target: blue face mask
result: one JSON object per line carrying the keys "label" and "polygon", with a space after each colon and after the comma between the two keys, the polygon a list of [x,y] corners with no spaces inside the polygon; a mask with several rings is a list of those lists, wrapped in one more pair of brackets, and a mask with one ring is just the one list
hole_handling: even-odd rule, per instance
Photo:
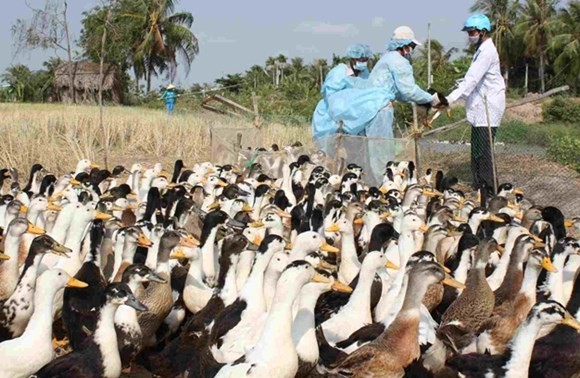
{"label": "blue face mask", "polygon": [[357,61],[354,65],[354,67],[353,68],[358,71],[363,71],[367,69],[368,67],[368,62]]}

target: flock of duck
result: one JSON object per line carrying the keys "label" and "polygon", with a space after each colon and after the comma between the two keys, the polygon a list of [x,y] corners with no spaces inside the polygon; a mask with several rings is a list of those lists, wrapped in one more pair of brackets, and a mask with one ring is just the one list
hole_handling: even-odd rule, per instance
{"label": "flock of duck", "polygon": [[16,169],[0,169],[0,225],[3,237],[0,264],[0,377],[117,377],[142,368],[160,377],[580,377],[580,240],[580,218],[566,218],[558,208],[533,205],[512,183],[502,184],[496,193],[459,191],[458,180],[430,169],[420,176],[412,161],[387,162],[381,187],[366,187],[362,168],[352,163],[339,174],[329,171],[323,154],[304,154],[298,144],[279,149],[276,145],[242,167],[204,162],[188,167],[176,160],[173,173],[165,173],[161,164],[101,169],[88,160],[79,161],[74,172],[57,177],[38,164],[33,165],[26,185],[21,188]]}

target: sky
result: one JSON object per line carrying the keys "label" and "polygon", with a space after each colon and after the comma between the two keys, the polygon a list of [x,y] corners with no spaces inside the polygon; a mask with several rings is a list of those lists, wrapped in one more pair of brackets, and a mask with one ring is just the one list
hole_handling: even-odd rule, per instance
{"label": "sky", "polygon": [[[418,0],[367,0],[362,2],[341,0],[295,0],[284,2],[280,1],[254,0],[204,1],[180,0],[176,10],[192,12],[195,20],[192,29],[199,40],[200,52],[193,63],[189,75],[185,76],[185,71],[180,69],[175,84],[179,86],[188,86],[194,83],[210,83],[224,75],[242,72],[255,64],[263,65],[268,57],[283,54],[289,57],[301,56],[307,62],[320,58],[331,59],[333,52],[342,56],[349,45],[356,42],[365,43],[371,46],[373,52],[382,52],[394,29],[403,24],[413,28],[418,40],[422,41],[427,39],[427,24],[431,22],[431,37],[440,40],[446,48],[466,46],[466,35],[460,31],[464,21],[469,15],[470,0],[450,0],[440,1]],[[34,69],[41,68],[43,60],[55,55],[54,51],[38,51],[15,56],[12,42],[11,27],[18,18],[28,18],[32,13],[23,0],[16,0],[0,14],[0,52],[0,73],[12,64],[23,63]],[[80,34],[82,13],[99,4],[99,0],[69,0],[69,23],[73,39],[77,39]],[[43,0],[27,0],[29,4],[42,7]],[[65,57],[65,52],[57,52],[61,57]],[[157,83],[165,83],[162,78]]]}

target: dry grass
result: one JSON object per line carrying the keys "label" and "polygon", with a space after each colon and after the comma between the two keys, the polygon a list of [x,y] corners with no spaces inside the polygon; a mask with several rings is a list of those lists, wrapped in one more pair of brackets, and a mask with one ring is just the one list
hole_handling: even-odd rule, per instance
{"label": "dry grass", "polygon": [[[109,145],[108,160],[109,169],[116,164],[130,164],[137,161],[148,163],[161,162],[167,167],[171,167],[176,159],[181,158],[188,164],[212,159],[208,131],[210,127],[231,126],[250,126],[249,123],[204,112],[200,113],[186,113],[167,116],[163,111],[129,107],[107,107],[104,111],[105,131],[99,127],[99,108],[94,106],[74,106],[43,104],[0,104],[0,134],[0,167],[15,167],[21,172],[26,172],[33,163],[41,163],[52,172],[61,173],[73,169],[78,159],[87,158],[103,164],[105,142]],[[311,139],[310,127],[291,127],[279,125],[265,125],[261,131],[261,144],[268,145],[275,143],[283,144],[298,141],[309,144]]]}

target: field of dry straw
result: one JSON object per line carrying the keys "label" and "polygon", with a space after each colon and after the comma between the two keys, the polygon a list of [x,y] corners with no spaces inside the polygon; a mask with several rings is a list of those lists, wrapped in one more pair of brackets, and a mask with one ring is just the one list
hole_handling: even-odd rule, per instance
{"label": "field of dry straw", "polygon": [[[104,107],[104,128],[99,125],[99,109],[95,106],[74,106],[43,104],[0,104],[0,167],[16,167],[24,176],[32,164],[40,163],[52,172],[61,173],[72,170],[79,159],[88,158],[98,163],[104,163],[104,146],[108,145],[108,169],[117,164],[129,165],[138,161],[144,163],[162,162],[167,169],[171,169],[175,160],[181,157],[187,165],[197,162],[211,159],[209,132],[209,127],[244,125],[244,122],[204,112],[177,114],[168,117],[163,111],[131,107]],[[310,127],[305,126],[264,125],[262,129],[262,144],[268,146],[274,143],[284,144],[299,141],[307,144],[311,143]]]}

